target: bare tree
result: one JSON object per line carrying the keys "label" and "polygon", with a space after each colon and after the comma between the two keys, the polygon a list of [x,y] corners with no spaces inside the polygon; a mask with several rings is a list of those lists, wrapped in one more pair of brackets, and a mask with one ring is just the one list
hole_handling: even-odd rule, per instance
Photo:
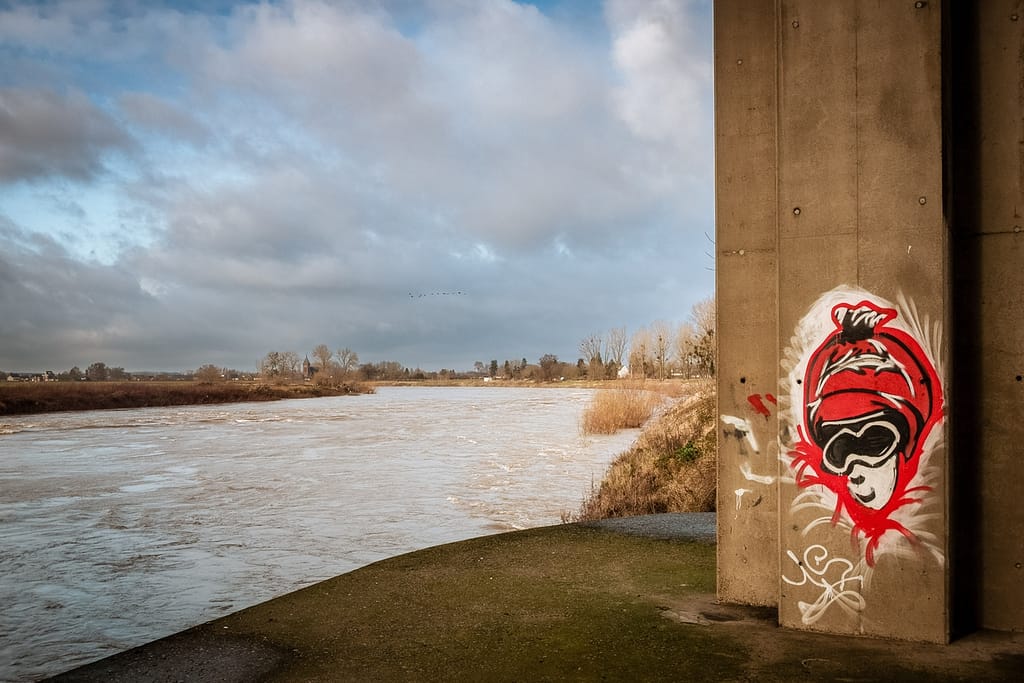
{"label": "bare tree", "polygon": [[[604,373],[604,366],[601,354],[602,346],[602,339],[599,334],[593,333],[585,338],[580,342],[579,349],[583,357],[582,360],[585,365],[587,377],[591,379],[603,379]],[[582,370],[584,366],[580,365],[578,367]]]}
{"label": "bare tree", "polygon": [[665,379],[668,374],[668,366],[670,359],[670,355],[673,344],[673,333],[667,322],[660,320],[653,323],[650,334],[651,355],[656,375],[659,379]]}
{"label": "bare tree", "polygon": [[92,381],[106,381],[109,377],[109,370],[105,363],[99,362],[94,362],[86,369],[85,374],[87,378]]}
{"label": "bare tree", "polygon": [[699,333],[704,334],[713,333],[716,326],[716,310],[715,299],[712,297],[708,297],[694,304],[691,310],[691,317]]}
{"label": "bare tree", "polygon": [[678,326],[674,340],[673,349],[680,366],[687,377],[702,376],[713,376],[715,372],[715,362],[716,346],[715,333],[716,323],[715,300],[711,297],[698,302],[692,307],[688,320]]}
{"label": "bare tree", "polygon": [[579,350],[585,362],[590,362],[601,357],[602,343],[602,338],[600,334],[592,333],[583,339],[579,345]]}
{"label": "bare tree", "polygon": [[298,356],[294,352],[288,351],[283,352],[271,351],[259,361],[258,367],[260,374],[264,379],[282,382],[294,379],[297,375],[300,363]]}
{"label": "bare tree", "polygon": [[280,360],[281,352],[275,351],[270,351],[258,362],[258,371],[261,377],[267,380],[278,379],[282,373],[281,358]]}
{"label": "bare tree", "polygon": [[629,360],[629,365],[630,375],[634,377],[646,377],[649,370],[653,367],[651,333],[647,328],[639,328],[633,335],[630,345]]}
{"label": "bare tree", "polygon": [[208,383],[219,382],[223,377],[223,373],[222,369],[212,364],[204,364],[193,373],[196,380],[202,383]]}
{"label": "bare tree", "polygon": [[616,373],[622,366],[625,354],[627,343],[627,335],[625,327],[618,327],[608,331],[605,343],[605,352],[604,357],[605,363],[609,366],[613,366]]}
{"label": "bare tree", "polygon": [[359,368],[359,359],[358,354],[346,346],[336,352],[337,362],[342,372],[343,376],[347,376],[354,371]]}
{"label": "bare tree", "polygon": [[716,305],[714,297],[709,297],[693,305],[691,316],[695,329],[696,336],[695,353],[698,367],[701,374],[710,377],[715,375],[716,369]]}
{"label": "bare tree", "polygon": [[552,354],[544,354],[539,360],[542,376],[545,381],[549,381],[554,378],[554,375],[559,366],[559,362],[557,356]]}
{"label": "bare tree", "polygon": [[678,328],[675,339],[675,354],[682,370],[686,377],[694,377],[698,372],[698,361],[696,355],[696,343],[697,337],[694,325],[690,322],[684,322]]}
{"label": "bare tree", "polygon": [[301,362],[297,354],[291,351],[281,352],[280,358],[282,366],[285,370],[289,379],[293,379],[298,375],[301,364]]}
{"label": "bare tree", "polygon": [[324,344],[319,344],[313,349],[312,354],[317,364],[319,371],[325,373],[329,372],[333,355],[332,351]]}

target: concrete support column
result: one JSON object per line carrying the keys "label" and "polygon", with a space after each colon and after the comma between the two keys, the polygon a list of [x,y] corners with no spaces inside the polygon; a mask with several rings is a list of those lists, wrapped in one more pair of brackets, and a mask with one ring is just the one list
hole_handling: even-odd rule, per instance
{"label": "concrete support column", "polygon": [[796,0],[720,1],[716,3],[716,121],[720,440],[719,529],[719,597],[725,600],[778,605],[781,624],[795,628],[945,642],[950,634],[947,464],[949,332],[952,313],[946,209],[943,3]]}
{"label": "concrete support column", "polygon": [[778,493],[777,403],[778,355],[776,340],[778,265],[776,215],[776,119],[776,31],[774,2],[732,0],[715,4],[717,224],[718,399],[723,437],[719,443],[718,532],[718,593],[722,600],[772,606],[778,601]]}
{"label": "concrete support column", "polygon": [[717,0],[715,14],[719,437],[719,596],[722,600],[778,606],[780,624],[794,628],[940,642],[978,628],[1024,630],[1024,343],[1024,6],[1017,0],[983,2],[856,0]]}
{"label": "concrete support column", "polygon": [[944,209],[942,3],[786,0],[779,4],[779,347],[782,360],[780,446],[787,475],[780,484],[780,623],[789,627],[943,642],[949,635],[946,414],[951,310],[948,237]]}
{"label": "concrete support column", "polygon": [[955,365],[954,511],[957,625],[960,632],[980,627],[1002,630],[1024,630],[1024,420],[1024,156],[1024,5],[1016,0],[953,4],[953,61],[950,87],[953,142],[952,186],[954,239]]}

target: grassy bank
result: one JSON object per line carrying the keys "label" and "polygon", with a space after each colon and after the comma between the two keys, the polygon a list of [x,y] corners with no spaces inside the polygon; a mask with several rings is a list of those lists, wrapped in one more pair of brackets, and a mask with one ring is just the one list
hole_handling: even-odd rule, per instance
{"label": "grassy bank", "polygon": [[[572,520],[587,520],[668,512],[705,512],[715,510],[716,476],[715,403],[714,385],[710,382],[689,383],[687,393],[648,420],[634,445],[614,460],[599,485],[594,487],[577,513],[566,516]],[[608,433],[616,423],[622,428],[634,427],[636,407],[642,400],[628,393],[599,394],[583,416],[583,431]],[[649,392],[648,404],[653,401],[662,402],[663,398]],[[586,428],[593,423],[600,425],[602,430]]]}
{"label": "grassy bank", "polygon": [[337,387],[328,387],[305,384],[289,384],[273,385],[251,382],[226,382],[206,383],[185,381],[163,382],[127,382],[60,382],[0,383],[0,415],[17,415],[65,411],[230,403],[343,395],[369,392],[373,389],[356,383],[347,384]]}

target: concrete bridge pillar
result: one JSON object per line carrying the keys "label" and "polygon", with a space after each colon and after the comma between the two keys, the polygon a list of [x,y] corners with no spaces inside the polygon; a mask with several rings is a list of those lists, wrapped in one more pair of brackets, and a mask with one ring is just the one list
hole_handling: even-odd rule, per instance
{"label": "concrete bridge pillar", "polygon": [[727,601],[778,606],[780,624],[794,628],[940,642],[973,628],[1024,629],[1024,508],[1018,503],[1024,492],[1024,322],[1024,152],[1024,10],[1011,0],[977,3],[936,0],[715,0],[715,24],[719,450],[719,597]]}

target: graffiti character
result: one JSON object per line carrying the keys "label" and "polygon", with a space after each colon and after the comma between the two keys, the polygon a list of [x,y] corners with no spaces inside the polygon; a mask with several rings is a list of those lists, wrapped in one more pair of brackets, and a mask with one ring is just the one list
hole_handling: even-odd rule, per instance
{"label": "graffiti character", "polygon": [[853,522],[852,538],[866,537],[865,559],[871,567],[881,537],[888,531],[897,531],[914,543],[915,535],[892,517],[892,513],[904,505],[920,502],[916,496],[930,490],[928,486],[911,486],[929,433],[943,417],[943,400],[940,379],[926,353],[912,335],[890,324],[897,316],[896,310],[864,300],[854,304],[838,303],[830,310],[834,328],[810,354],[802,380],[802,412],[797,429],[798,440],[791,454],[798,487],[823,485],[836,494],[837,500],[832,519],[833,526],[844,510]]}

